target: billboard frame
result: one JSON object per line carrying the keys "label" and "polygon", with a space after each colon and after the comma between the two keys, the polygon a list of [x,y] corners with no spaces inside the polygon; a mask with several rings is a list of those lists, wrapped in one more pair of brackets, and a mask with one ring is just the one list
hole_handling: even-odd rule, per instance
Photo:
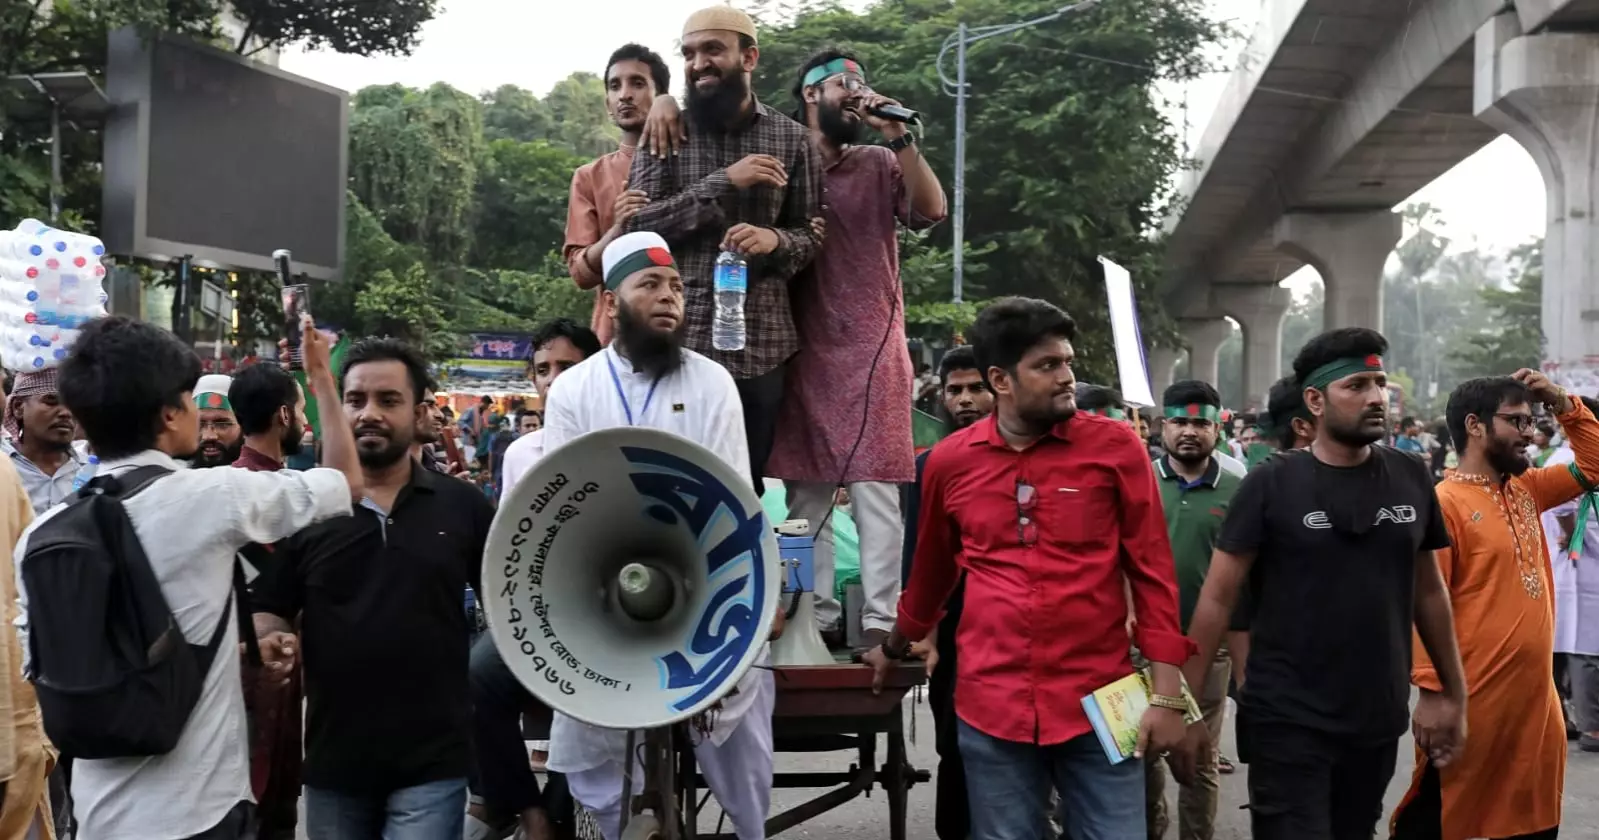
{"label": "billboard frame", "polygon": [[[130,25],[108,35],[106,88],[111,110],[103,130],[103,158],[116,154],[132,158],[113,168],[109,159],[103,161],[102,209],[102,234],[108,253],[165,262],[188,256],[199,267],[236,271],[275,271],[271,253],[255,254],[219,247],[152,237],[148,233],[149,170],[153,56],[155,42],[163,42],[338,97],[344,116],[340,123],[339,169],[345,178],[340,190],[341,200],[348,190],[350,93],[345,91],[186,37],[165,33],[146,36]],[[296,260],[295,273],[320,281],[341,280],[346,245],[347,201],[340,200],[337,212],[336,246],[339,264],[322,265]],[[122,220],[132,221],[132,230],[123,230]],[[114,180],[110,176],[113,171],[124,177]],[[134,119],[126,118],[132,109],[137,111]]]}

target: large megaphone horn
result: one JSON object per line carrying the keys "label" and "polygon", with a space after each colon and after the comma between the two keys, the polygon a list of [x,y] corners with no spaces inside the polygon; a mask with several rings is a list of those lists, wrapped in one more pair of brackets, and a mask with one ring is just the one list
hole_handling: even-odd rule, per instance
{"label": "large megaphone horn", "polygon": [[775,618],[782,571],[775,534],[750,483],[710,451],[679,436],[651,429],[616,428],[585,435],[550,453],[503,498],[488,537],[482,573],[484,607],[492,639],[510,670],[542,703],[575,719],[606,728],[641,729],[668,725],[703,712],[730,691],[761,654]]}

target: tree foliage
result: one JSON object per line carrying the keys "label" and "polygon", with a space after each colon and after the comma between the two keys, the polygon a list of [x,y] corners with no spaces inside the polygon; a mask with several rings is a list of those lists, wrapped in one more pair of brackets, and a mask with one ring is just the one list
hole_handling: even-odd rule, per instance
{"label": "tree foliage", "polygon": [[298,43],[312,49],[331,49],[338,52],[360,55],[409,55],[420,34],[421,27],[435,16],[438,0],[387,0],[377,3],[366,0],[227,0],[235,16],[244,22],[244,30],[235,48],[242,52],[251,49],[252,40],[267,46]]}
{"label": "tree foliage", "polygon": [[1509,288],[1485,286],[1479,290],[1480,303],[1490,313],[1489,326],[1467,338],[1467,346],[1454,351],[1455,358],[1483,375],[1507,374],[1522,368],[1538,369],[1543,357],[1544,337],[1540,328],[1542,313],[1542,239],[1519,247],[1513,251],[1510,258],[1518,273]]}

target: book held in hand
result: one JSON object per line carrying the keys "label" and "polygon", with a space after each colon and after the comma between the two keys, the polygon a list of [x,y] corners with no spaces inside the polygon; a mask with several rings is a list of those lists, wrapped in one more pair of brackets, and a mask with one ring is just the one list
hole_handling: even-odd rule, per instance
{"label": "book held in hand", "polygon": [[[1143,714],[1149,707],[1151,678],[1149,669],[1145,668],[1113,682],[1084,697],[1081,702],[1097,737],[1110,763],[1116,764],[1133,757],[1137,743],[1140,724]],[[1183,697],[1189,706],[1184,716],[1185,724],[1190,725],[1202,719],[1198,704],[1184,679],[1182,686]]]}

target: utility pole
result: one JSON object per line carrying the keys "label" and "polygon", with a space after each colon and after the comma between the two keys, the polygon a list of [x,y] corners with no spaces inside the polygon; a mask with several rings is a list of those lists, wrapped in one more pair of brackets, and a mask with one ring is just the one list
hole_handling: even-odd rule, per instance
{"label": "utility pole", "polygon": [[[954,203],[953,238],[953,270],[952,299],[956,304],[963,301],[964,255],[966,116],[968,89],[966,78],[968,47],[982,40],[1031,28],[1097,5],[1100,0],[1080,0],[1041,17],[1016,23],[970,28],[964,23],[959,24],[957,30],[945,39],[935,63],[945,92],[956,99]],[[955,54],[955,78],[951,79],[944,69],[946,56],[953,50]]]}

